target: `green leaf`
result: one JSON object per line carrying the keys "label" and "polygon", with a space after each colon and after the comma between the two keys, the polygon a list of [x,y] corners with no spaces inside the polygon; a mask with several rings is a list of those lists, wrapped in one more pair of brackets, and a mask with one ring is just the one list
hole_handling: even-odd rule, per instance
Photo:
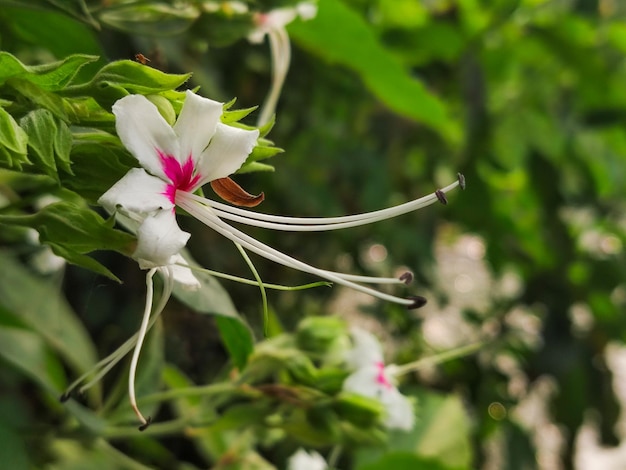
{"label": "green leaf", "polygon": [[64,106],[63,99],[54,93],[47,91],[39,86],[24,78],[11,78],[5,83],[21,95],[29,100],[36,106],[45,108],[64,121],[68,121],[69,119]]}
{"label": "green leaf", "polygon": [[240,320],[228,317],[221,316],[217,316],[215,320],[223,342],[233,362],[238,369],[242,370],[254,348],[254,340],[250,328]]}
{"label": "green leaf", "polygon": [[93,56],[77,54],[66,58],[64,60],[43,65],[35,66],[26,66],[11,54],[7,52],[0,52],[0,85],[12,78],[21,78],[25,79],[44,90],[49,91],[57,91],[65,88],[83,66],[98,59],[98,56]]}
{"label": "green leaf", "polygon": [[30,461],[29,452],[23,439],[21,438],[20,433],[3,423],[0,423],[0,441],[3,445],[0,445],[0,461],[8,468],[13,468],[17,469],[22,468],[33,468],[32,462]]}
{"label": "green leaf", "polygon": [[132,235],[112,228],[112,221],[106,221],[95,212],[87,207],[71,202],[62,201],[48,205],[35,214],[18,216],[0,215],[0,223],[30,227],[36,229],[39,233],[41,242],[49,244],[55,253],[70,262],[91,270],[120,282],[109,270],[93,259],[82,255],[97,250],[114,250],[129,256],[134,251],[135,239]]}
{"label": "green leaf", "polygon": [[[200,313],[205,313],[233,318],[242,321],[228,293],[214,277],[207,273],[194,270],[193,273],[200,283],[201,287],[196,290],[191,290],[187,289],[176,283],[174,287],[173,295],[185,304]],[[198,265],[184,249],[182,254],[188,264],[193,268],[199,268]]]}
{"label": "green leaf", "polygon": [[26,133],[18,124],[9,113],[0,107],[0,165],[5,168],[12,169],[21,169],[23,164],[30,163],[27,156],[27,149],[28,137]]}
{"label": "green leaf", "polygon": [[65,386],[64,373],[63,368],[57,357],[51,352],[39,334],[23,329],[0,326],[0,357],[20,370],[32,380],[51,394],[58,396]]}
{"label": "green leaf", "polygon": [[[42,47],[59,59],[65,58],[75,54],[86,54],[94,56],[103,56],[103,51],[97,39],[93,28],[62,13],[24,8],[24,4],[17,7],[3,7],[1,19],[8,35],[9,31],[16,39],[26,44]],[[85,72],[82,68],[79,73]],[[46,27],[42,28],[43,23]]]}
{"label": "green leaf", "polygon": [[[441,468],[460,469],[469,469],[472,461],[472,448],[470,440],[470,421],[460,399],[453,394],[443,395],[425,391],[419,391],[416,395],[418,399],[419,407],[418,416],[414,429],[409,432],[402,432],[396,431],[391,433],[388,446],[389,450],[396,451],[410,452],[419,457],[431,459],[438,462]],[[370,468],[364,465],[383,457],[383,450],[365,449],[357,453],[358,468]],[[377,467],[371,468],[397,468],[395,467]]]}
{"label": "green leaf", "polygon": [[140,94],[147,95],[176,89],[188,80],[191,74],[167,74],[145,65],[128,60],[123,60],[107,64],[97,73],[91,81],[85,84],[68,87],[62,92],[71,96],[92,96],[104,109],[110,109],[115,101],[129,94]]}
{"label": "green leaf", "polygon": [[318,14],[313,20],[304,22],[295,22],[289,26],[290,34],[298,44],[332,64],[339,64],[347,67],[358,74],[372,93],[396,113],[424,124],[438,131],[444,136],[454,141],[460,138],[460,129],[458,124],[450,119],[445,105],[442,100],[427,90],[424,84],[401,65],[390,52],[383,47],[375,35],[372,28],[356,13],[339,0],[320,0]]}
{"label": "green leaf", "polygon": [[[79,372],[83,372],[89,369],[96,361],[96,353],[87,333],[57,289],[48,282],[36,277],[27,270],[11,256],[0,250],[0,304],[40,336],[52,347],[60,353],[72,368]],[[47,381],[48,385],[61,383],[56,379]],[[34,342],[34,340],[25,339],[26,342]]]}
{"label": "green leaf", "polygon": [[58,180],[57,168],[55,158],[54,145],[57,134],[57,126],[53,115],[48,111],[44,109],[39,109],[29,113],[20,120],[20,127],[28,134],[28,146],[30,150],[31,161],[38,166],[42,173],[46,174],[54,179]]}
{"label": "green leaf", "polygon": [[[397,470],[461,470],[461,467],[449,467],[435,460],[425,458],[406,452],[393,452],[385,455],[375,462],[368,463],[357,467],[357,470],[386,470],[390,469]],[[463,470],[469,470],[470,467],[463,467]]]}
{"label": "green leaf", "polygon": [[151,35],[161,37],[183,33],[201,13],[197,7],[190,5],[184,5],[170,6],[163,3],[154,3],[134,4],[112,6],[103,10],[99,17],[100,21],[113,27],[137,35]]}

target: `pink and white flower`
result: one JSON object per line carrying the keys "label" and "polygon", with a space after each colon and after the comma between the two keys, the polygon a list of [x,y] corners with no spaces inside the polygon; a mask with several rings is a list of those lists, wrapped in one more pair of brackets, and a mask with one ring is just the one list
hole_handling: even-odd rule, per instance
{"label": "pink and white flower", "polygon": [[413,428],[415,419],[412,402],[399,392],[394,382],[397,371],[397,365],[385,365],[380,343],[370,332],[357,328],[353,328],[351,334],[353,341],[353,347],[346,356],[346,362],[354,371],[344,382],[342,390],[379,400],[386,410],[385,426],[391,429],[398,429],[408,431]]}
{"label": "pink and white flower", "polygon": [[[225,204],[194,194],[206,182],[224,199],[240,206],[253,207],[263,200],[263,194],[256,196],[247,193],[228,177],[241,167],[256,144],[260,132],[226,125],[221,122],[222,104],[187,91],[182,110],[174,125],[170,126],[151,102],[142,95],[128,95],[113,105],[117,132],[123,144],[137,160],[142,168],[133,168],[99,199],[100,204],[120,217],[137,234],[138,244],[133,256],[143,269],[149,269],[147,277],[148,296],[140,331],[115,353],[97,365],[98,372],[95,380],[103,375],[131,349],[135,347],[129,378],[129,394],[132,406],[144,427],[149,423],[137,409],[134,393],[134,374],[144,336],[169,298],[175,280],[193,288],[195,279],[179,255],[191,235],[178,227],[175,209],[179,207],[241,248],[281,264],[409,308],[419,308],[426,302],[423,297],[398,297],[362,284],[407,284],[413,277],[408,272],[398,278],[358,276],[321,269],[293,258],[259,241],[228,224],[227,220],[254,226],[284,231],[327,231],[365,225],[407,213],[437,202],[446,202],[445,193],[464,183],[462,178],[424,197],[393,207],[372,212],[340,217],[320,218],[296,218],[264,214]],[[152,276],[158,271],[167,279],[164,291],[152,319]],[[86,389],[94,380],[80,389]]]}

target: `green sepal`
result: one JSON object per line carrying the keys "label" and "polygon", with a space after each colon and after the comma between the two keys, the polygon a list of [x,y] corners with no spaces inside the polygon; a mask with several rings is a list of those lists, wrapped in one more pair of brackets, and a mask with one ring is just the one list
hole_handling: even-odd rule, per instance
{"label": "green sepal", "polygon": [[372,427],[379,423],[384,413],[384,407],[380,401],[350,392],[342,392],[336,398],[334,404],[334,408],[340,417],[362,428]]}
{"label": "green sepal", "polygon": [[[258,108],[258,106],[232,111],[228,111],[226,106],[230,103],[224,105],[224,111],[221,117],[221,123],[228,124],[239,121],[247,116]],[[234,100],[230,102],[234,104]]]}
{"label": "green sepal", "polygon": [[7,111],[0,107],[0,166],[9,169],[21,169],[22,165],[30,163],[27,154],[28,135],[18,124],[15,120]]}
{"label": "green sepal", "polygon": [[272,172],[276,170],[272,165],[256,162],[250,162],[252,163],[247,163],[242,166],[235,174],[243,174],[248,173],[265,171],[266,172]]}
{"label": "green sepal", "polygon": [[35,66],[26,66],[10,53],[6,52],[0,52],[0,85],[10,78],[23,78],[43,89],[47,91],[55,91],[63,89],[68,85],[83,66],[89,63],[97,61],[99,58],[95,56],[78,54],[70,56],[61,61]]}

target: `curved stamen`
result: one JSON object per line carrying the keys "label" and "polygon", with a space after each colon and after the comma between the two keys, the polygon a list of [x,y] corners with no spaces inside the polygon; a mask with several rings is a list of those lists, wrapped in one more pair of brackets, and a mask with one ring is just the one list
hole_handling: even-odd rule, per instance
{"label": "curved stamen", "polygon": [[152,308],[153,298],[153,277],[158,268],[151,268],[146,275],[146,284],[147,288],[146,295],[146,303],[141,325],[138,333],[138,337],[133,354],[130,366],[128,385],[130,404],[142,424],[139,428],[142,432],[150,423],[150,418],[146,419],[139,410],[136,403],[135,390],[135,381],[136,369],[143,342],[146,334]]}
{"label": "curved stamen", "polygon": [[318,276],[368,294],[381,299],[407,306],[413,305],[415,300],[396,297],[353,282],[340,275],[311,266],[287,255],[255,239],[225,223],[204,205],[192,202],[185,198],[180,198],[178,202],[180,207],[208,226],[232,241],[240,244],[249,250],[268,259],[289,267]]}
{"label": "curved stamen", "polygon": [[269,31],[268,34],[272,59],[272,79],[270,91],[262,106],[260,115],[257,122],[257,127],[261,127],[266,124],[274,113],[289,67],[291,55],[290,41],[287,33],[284,28],[280,28]]}
{"label": "curved stamen", "polygon": [[[177,204],[184,199],[190,199],[212,208],[216,215],[222,218],[258,227],[287,231],[324,231],[341,229],[365,225],[411,212],[432,204],[440,200],[436,192],[415,200],[396,206],[371,212],[346,216],[323,218],[303,218],[269,215],[230,206],[186,192],[178,192],[177,197]],[[437,191],[444,193],[449,191],[460,185],[457,181]]]}

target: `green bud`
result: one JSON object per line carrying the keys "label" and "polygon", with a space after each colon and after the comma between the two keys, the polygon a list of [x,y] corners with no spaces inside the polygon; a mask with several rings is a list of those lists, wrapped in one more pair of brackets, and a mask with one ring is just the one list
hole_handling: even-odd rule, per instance
{"label": "green bud", "polygon": [[167,121],[169,125],[173,126],[176,120],[176,114],[171,102],[164,97],[160,95],[151,94],[153,95],[146,95],[146,98],[156,106],[159,112],[163,118]]}
{"label": "green bud", "polygon": [[316,386],[317,370],[309,358],[302,354],[295,354],[287,359],[285,363],[286,368],[291,377],[298,383],[309,386]]}
{"label": "green bud", "polygon": [[348,421],[358,427],[371,427],[379,423],[384,411],[383,405],[377,400],[348,392],[344,392],[338,395],[334,404],[334,408],[342,419]]}
{"label": "green bud", "polygon": [[317,371],[315,386],[319,390],[330,395],[335,395],[341,391],[343,383],[349,374],[346,370],[332,367],[325,367]]}
{"label": "green bud", "polygon": [[309,317],[304,319],[299,325],[296,334],[296,342],[299,348],[313,354],[324,356],[331,352],[338,341],[346,336],[346,326],[344,321],[336,317],[327,316],[329,317]]}

